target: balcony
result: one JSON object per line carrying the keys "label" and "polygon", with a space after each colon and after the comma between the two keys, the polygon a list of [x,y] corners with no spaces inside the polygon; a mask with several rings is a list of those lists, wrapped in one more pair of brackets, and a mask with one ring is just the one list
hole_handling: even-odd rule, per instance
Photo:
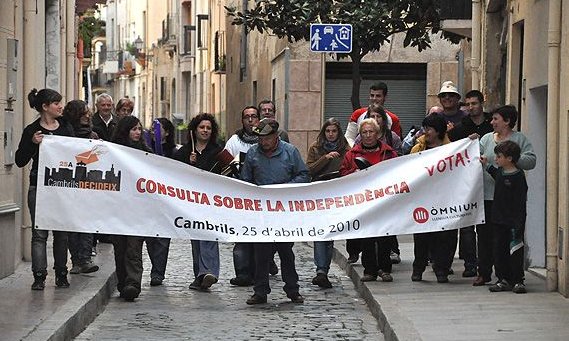
{"label": "balcony", "polygon": [[441,29],[453,33],[466,37],[471,38],[472,32],[472,0],[448,0],[440,2],[440,7]]}

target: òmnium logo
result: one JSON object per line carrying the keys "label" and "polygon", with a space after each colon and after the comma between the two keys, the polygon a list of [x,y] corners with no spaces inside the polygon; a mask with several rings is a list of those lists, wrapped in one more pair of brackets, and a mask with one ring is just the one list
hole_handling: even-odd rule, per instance
{"label": "\u00f2mnium logo", "polygon": [[104,146],[96,146],[92,149],[75,156],[76,162],[75,170],[74,171],[72,162],[60,162],[58,169],[45,167],[44,186],[52,186],[95,190],[116,191],[120,191],[121,173],[120,169],[116,175],[113,164],[110,169],[105,171],[96,169],[87,170],[87,165],[97,162],[100,156],[105,154]]}
{"label": "\u00f2mnium logo", "polygon": [[428,210],[423,207],[417,207],[413,212],[413,217],[416,222],[420,224],[422,224],[428,221],[429,217],[429,213]]}

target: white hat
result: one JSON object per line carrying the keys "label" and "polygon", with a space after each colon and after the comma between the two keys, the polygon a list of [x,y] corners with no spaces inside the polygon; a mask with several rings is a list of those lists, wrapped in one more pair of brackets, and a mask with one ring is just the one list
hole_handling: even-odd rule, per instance
{"label": "white hat", "polygon": [[444,82],[443,82],[440,90],[438,94],[438,96],[439,96],[444,93],[454,93],[458,95],[460,99],[461,95],[452,81],[446,81]]}

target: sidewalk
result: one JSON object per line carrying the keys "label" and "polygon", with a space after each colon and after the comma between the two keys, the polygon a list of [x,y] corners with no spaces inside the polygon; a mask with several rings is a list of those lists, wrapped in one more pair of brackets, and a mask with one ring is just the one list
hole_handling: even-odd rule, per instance
{"label": "sidewalk", "polygon": [[[360,262],[355,265],[348,265],[344,242],[335,242],[335,260],[349,275],[379,323],[386,340],[569,340],[569,300],[557,293],[546,292],[544,281],[526,272],[527,295],[518,295],[511,293],[490,293],[486,287],[472,287],[472,278],[462,278],[462,261],[455,259],[453,266],[456,275],[450,275],[450,283],[438,284],[434,275],[428,268],[424,274],[422,283],[410,281],[413,246],[408,236],[399,237],[403,263],[394,266],[394,282],[360,282],[363,270]],[[18,267],[16,273],[0,281],[0,340],[68,340],[79,334],[103,309],[115,287],[113,253],[111,244],[99,244],[96,262],[101,268],[98,272],[90,274],[69,275],[71,287],[67,289],[57,289],[54,284],[53,272],[50,268],[45,291],[31,291],[32,276],[29,263],[24,263]]]}
{"label": "sidewalk", "polygon": [[[88,274],[67,275],[71,286],[64,289],[55,287],[54,271],[49,268],[45,291],[31,291],[30,287],[33,281],[31,270],[31,262],[24,262],[19,265],[14,274],[0,280],[0,340],[68,340],[79,334],[104,308],[115,287],[114,266],[114,258],[111,244],[99,244],[97,248],[98,254],[94,260],[100,267],[99,271]],[[53,264],[53,258],[51,254],[52,240],[48,239],[48,264]]]}
{"label": "sidewalk", "polygon": [[546,292],[545,281],[526,271],[526,282],[527,294],[515,294],[510,292],[490,293],[487,286],[479,287],[472,287],[473,278],[462,278],[463,262],[455,258],[453,265],[454,275],[449,276],[450,282],[445,284],[437,284],[435,274],[428,267],[423,276],[423,282],[411,282],[413,254],[413,244],[410,236],[399,236],[402,262],[394,266],[393,273],[394,281],[390,283],[376,282],[359,282],[364,272],[359,260],[355,265],[347,264],[347,255],[344,242],[336,242],[334,259],[350,276],[374,315],[378,320],[386,340],[559,340],[569,340],[569,301],[557,292]]}

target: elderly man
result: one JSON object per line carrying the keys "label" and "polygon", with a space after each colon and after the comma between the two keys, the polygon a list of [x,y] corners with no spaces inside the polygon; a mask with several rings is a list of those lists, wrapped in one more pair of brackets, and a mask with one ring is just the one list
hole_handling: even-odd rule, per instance
{"label": "elderly man", "polygon": [[[267,99],[263,99],[260,103],[259,102],[258,109],[261,115],[260,119],[268,118],[277,120],[276,119],[276,107],[275,103],[271,100]],[[280,138],[282,141],[289,142],[288,132],[284,130],[279,128],[278,134]]]}
{"label": "elderly man", "polygon": [[[309,171],[302,159],[298,150],[292,145],[281,140],[278,135],[278,122],[273,119],[264,118],[253,131],[259,138],[259,142],[248,150],[241,172],[241,179],[257,185],[263,185],[289,183],[305,183],[310,181]],[[292,249],[293,242],[283,242],[281,243],[254,243],[255,270],[254,287],[254,294],[245,302],[249,305],[267,303],[267,296],[271,291],[269,284],[269,272],[270,264],[275,248],[280,255],[282,276],[285,283],[284,290],[293,303],[304,303],[304,298],[299,294],[298,275],[295,268],[295,256]]]}
{"label": "elderly man", "polygon": [[96,100],[96,107],[97,111],[93,117],[93,131],[102,139],[106,141],[110,141],[112,137],[113,133],[118,121],[116,117],[112,112],[113,108],[113,99],[109,94],[103,93],[98,96]]}

